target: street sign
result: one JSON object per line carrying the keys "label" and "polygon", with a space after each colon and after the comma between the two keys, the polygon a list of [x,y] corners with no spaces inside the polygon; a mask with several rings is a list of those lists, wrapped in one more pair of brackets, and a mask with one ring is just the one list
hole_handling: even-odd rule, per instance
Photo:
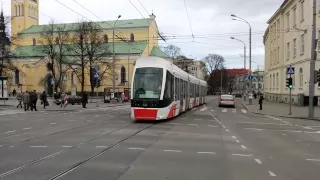
{"label": "street sign", "polygon": [[254,77],[250,75],[249,77],[248,75],[248,79],[250,82],[253,78]]}
{"label": "street sign", "polygon": [[287,68],[287,74],[295,74],[295,68],[290,66],[288,67]]}
{"label": "street sign", "polygon": [[96,72],[94,76],[94,78],[99,78],[99,76],[97,72]]}

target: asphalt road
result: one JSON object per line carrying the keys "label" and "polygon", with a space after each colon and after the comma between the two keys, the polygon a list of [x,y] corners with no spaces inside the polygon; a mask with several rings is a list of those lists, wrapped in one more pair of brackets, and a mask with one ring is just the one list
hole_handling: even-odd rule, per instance
{"label": "asphalt road", "polygon": [[294,119],[288,119],[250,114],[238,103],[236,108],[218,108],[216,97],[208,97],[208,104],[185,113],[173,120],[155,123],[153,122],[135,123],[130,120],[130,109],[128,105],[116,107],[96,107],[92,106],[85,110],[75,106],[60,111],[58,107],[53,110],[42,110],[38,112],[28,112],[20,114],[5,114],[0,116],[0,179],[20,180],[43,180],[47,179],[84,180],[92,179],[123,180],[164,180],[168,179],[179,180],[210,180],[215,179],[222,180],[277,179],[286,180],[299,179],[318,180],[320,176],[320,122]]}

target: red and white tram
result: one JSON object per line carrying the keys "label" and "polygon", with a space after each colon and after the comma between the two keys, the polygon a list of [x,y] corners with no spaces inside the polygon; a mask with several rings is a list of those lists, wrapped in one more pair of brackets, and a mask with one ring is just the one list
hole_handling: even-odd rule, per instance
{"label": "red and white tram", "polygon": [[187,73],[176,66],[171,62],[162,58],[156,57],[144,57],[137,60],[135,66],[131,89],[131,118],[134,120],[162,120],[172,118],[188,110],[203,104],[206,102],[207,88],[207,83]]}

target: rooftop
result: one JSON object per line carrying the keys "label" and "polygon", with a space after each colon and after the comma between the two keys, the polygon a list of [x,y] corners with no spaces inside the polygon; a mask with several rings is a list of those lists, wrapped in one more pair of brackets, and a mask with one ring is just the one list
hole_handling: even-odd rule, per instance
{"label": "rooftop", "polygon": [[[120,28],[134,28],[145,27],[149,27],[152,21],[151,17],[146,19],[136,19],[118,20],[118,21],[115,27],[115,28],[119,29]],[[26,34],[39,33],[43,32],[45,28],[49,26],[48,24],[44,25],[32,25],[31,27],[20,32],[20,34]],[[110,21],[101,21],[95,22],[103,29],[113,29],[113,25],[114,25],[116,21],[114,20]],[[63,27],[67,30],[65,31],[74,31],[77,23],[66,23],[62,24],[55,24],[55,25],[57,28],[56,29]]]}

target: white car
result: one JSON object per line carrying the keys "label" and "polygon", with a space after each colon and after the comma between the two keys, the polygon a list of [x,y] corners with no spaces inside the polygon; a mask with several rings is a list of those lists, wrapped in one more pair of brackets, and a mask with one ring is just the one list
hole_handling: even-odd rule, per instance
{"label": "white car", "polygon": [[231,106],[235,108],[235,99],[233,95],[221,95],[219,101],[219,107],[224,106]]}

